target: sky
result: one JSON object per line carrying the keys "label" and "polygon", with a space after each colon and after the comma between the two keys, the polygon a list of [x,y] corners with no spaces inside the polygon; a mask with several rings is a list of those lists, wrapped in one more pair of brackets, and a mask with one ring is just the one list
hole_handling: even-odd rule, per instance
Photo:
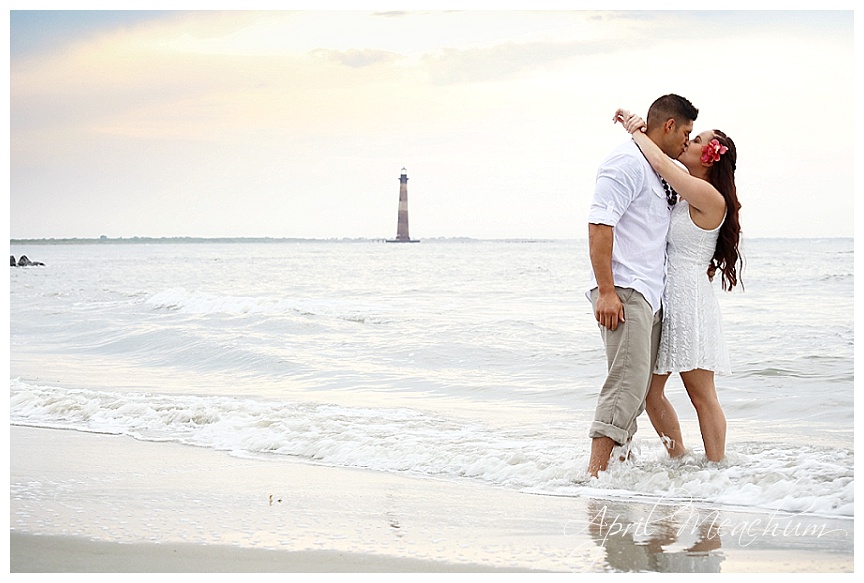
{"label": "sky", "polygon": [[242,10],[71,11],[15,9],[9,17],[10,181],[10,233],[11,238],[209,237],[390,238],[396,235],[400,171],[407,169],[411,237],[577,239],[587,237],[587,214],[598,164],[628,135],[610,119],[619,106],[644,115],[653,99],[669,92],[684,95],[701,111],[693,130],[721,129],[734,139],[738,150],[737,180],[744,237],[851,237],[854,233],[854,13],[851,9],[826,11],[536,10],[477,10],[465,1],[466,10],[388,10],[385,4],[359,10],[246,11]]}

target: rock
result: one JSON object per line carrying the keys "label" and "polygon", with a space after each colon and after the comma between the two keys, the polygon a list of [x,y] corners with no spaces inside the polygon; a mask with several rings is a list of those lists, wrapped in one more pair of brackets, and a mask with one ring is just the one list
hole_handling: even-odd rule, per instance
{"label": "rock", "polygon": [[[18,261],[17,266],[44,266],[44,263],[31,261],[26,255],[22,255]],[[14,262],[14,255],[11,260]]]}

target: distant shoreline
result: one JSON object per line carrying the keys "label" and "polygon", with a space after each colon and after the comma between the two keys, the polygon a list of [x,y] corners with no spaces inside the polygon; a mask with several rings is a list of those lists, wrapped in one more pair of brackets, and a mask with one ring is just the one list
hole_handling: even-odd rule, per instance
{"label": "distant shoreline", "polygon": [[233,243],[237,242],[258,243],[311,242],[384,242],[385,238],[377,239],[345,238],[339,239],[276,238],[270,237],[216,237],[212,238],[200,237],[140,237],[118,238],[101,237],[99,238],[53,238],[31,239],[10,239],[10,244],[141,244],[200,243]]}
{"label": "distant shoreline", "polygon": [[[69,245],[130,244],[172,244],[255,243],[386,243],[387,238],[316,238],[242,237],[145,237],[114,238],[101,237],[99,238],[68,238],[10,239],[10,245]],[[510,238],[486,239],[466,237],[430,237],[417,240],[435,243],[556,243],[579,242],[584,243],[586,239],[522,238]],[[752,240],[794,240],[798,241],[809,240],[851,240],[855,237],[824,237],[753,237]]]}
{"label": "distant shoreline", "polygon": [[[114,238],[103,237],[99,238],[53,238],[31,239],[10,239],[10,245],[88,244],[138,244],[221,243],[386,243],[387,238],[288,238],[266,237],[146,237]],[[568,241],[564,239],[521,238],[501,239],[480,239],[465,237],[432,237],[411,242],[427,241],[432,242],[465,243],[490,242],[488,241],[516,243],[542,243]]]}

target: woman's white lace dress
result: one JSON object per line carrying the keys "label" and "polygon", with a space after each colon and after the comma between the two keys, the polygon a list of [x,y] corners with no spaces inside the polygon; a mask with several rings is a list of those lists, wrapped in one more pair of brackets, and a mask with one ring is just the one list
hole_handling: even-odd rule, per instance
{"label": "woman's white lace dress", "polygon": [[731,370],[727,348],[724,340],[720,310],[713,286],[706,272],[715,249],[719,228],[708,231],[701,229],[692,222],[687,201],[681,200],[673,207],[667,243],[667,277],[664,295],[662,332],[655,371],[660,374],[701,369],[711,370],[718,374],[730,374]]}

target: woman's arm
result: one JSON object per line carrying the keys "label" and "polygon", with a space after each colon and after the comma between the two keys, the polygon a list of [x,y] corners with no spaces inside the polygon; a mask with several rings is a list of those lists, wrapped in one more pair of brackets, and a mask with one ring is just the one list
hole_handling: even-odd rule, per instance
{"label": "woman's arm", "polygon": [[692,208],[704,213],[720,213],[725,212],[725,201],[721,193],[707,181],[693,176],[670,158],[644,133],[645,123],[640,117],[619,109],[616,113],[615,121],[620,122],[624,128],[632,134],[634,140],[656,172],[689,203]]}
{"label": "woman's arm", "polygon": [[691,207],[703,212],[709,212],[713,210],[725,210],[725,201],[721,194],[707,181],[690,175],[687,171],[679,166],[670,158],[642,131],[637,131],[632,134],[634,140],[657,173],[689,203]]}

